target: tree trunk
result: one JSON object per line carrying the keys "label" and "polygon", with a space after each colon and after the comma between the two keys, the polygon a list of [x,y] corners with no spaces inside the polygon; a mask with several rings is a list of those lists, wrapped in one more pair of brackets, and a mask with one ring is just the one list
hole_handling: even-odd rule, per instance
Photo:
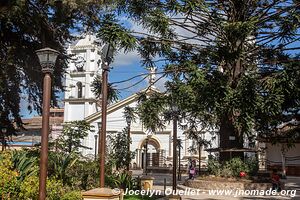
{"label": "tree trunk", "polygon": [[284,178],[286,178],[286,151],[285,144],[282,144],[281,150],[282,164],[282,178],[286,179]]}
{"label": "tree trunk", "polygon": [[242,160],[244,156],[244,153],[242,152],[230,152],[228,151],[224,152],[224,150],[228,150],[234,148],[243,148],[243,139],[242,135],[238,135],[232,123],[232,122],[228,116],[223,116],[222,120],[221,118],[220,132],[219,130],[220,140],[220,150],[221,148],[220,157],[220,161],[225,161],[229,160],[234,157],[240,157]]}

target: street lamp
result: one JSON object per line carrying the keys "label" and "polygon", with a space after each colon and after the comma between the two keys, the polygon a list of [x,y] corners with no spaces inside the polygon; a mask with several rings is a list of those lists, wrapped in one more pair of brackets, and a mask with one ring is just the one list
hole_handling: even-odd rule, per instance
{"label": "street lamp", "polygon": [[144,149],[145,147],[145,161],[144,174],[148,175],[147,174],[148,159],[147,153],[148,155],[148,145],[150,138],[151,140],[152,134],[151,132],[148,132],[147,135],[145,142]]}
{"label": "street lamp", "polygon": [[178,110],[178,106],[174,103],[171,104],[171,109],[173,117],[173,174],[172,188],[175,192],[176,190],[177,183],[176,180],[177,162],[177,124]]}
{"label": "street lamp", "polygon": [[96,161],[97,158],[97,149],[98,135],[96,134],[94,135],[95,141],[95,150],[94,155]]}
{"label": "street lamp", "polygon": [[1,135],[2,141],[2,151],[4,151],[6,146],[6,142],[5,137],[7,130],[4,126],[1,130],[2,136]]}
{"label": "street lamp", "polygon": [[103,188],[105,185],[105,158],[106,138],[106,128],[107,108],[107,101],[108,93],[107,89],[108,85],[108,79],[109,65],[111,62],[113,57],[113,53],[114,49],[113,48],[110,44],[107,44],[103,47],[102,52],[102,81],[102,99],[101,106],[102,104],[101,127],[101,131],[99,143],[100,169],[100,188]]}
{"label": "street lamp", "polygon": [[[128,116],[126,116],[126,120],[128,129],[127,132],[128,130],[127,135],[127,136],[128,142],[127,140],[128,144],[128,157],[130,154],[130,133],[131,125],[132,117]],[[127,169],[128,172],[130,167],[130,162],[128,162]]]}
{"label": "street lamp", "polygon": [[101,134],[101,124],[102,124],[101,122],[97,122],[98,130],[98,135],[96,134],[94,135],[95,139],[95,161],[97,158],[97,154],[100,155],[100,146],[99,148],[100,142],[100,138],[99,140],[98,142],[98,137],[99,139]]}
{"label": "street lamp", "polygon": [[57,57],[60,53],[57,51],[49,48],[45,48],[36,51],[44,76],[43,83],[43,99],[42,122],[42,131],[41,144],[40,161],[40,165],[39,188],[39,200],[45,200],[46,196],[46,183],[47,175],[48,153],[48,147],[49,125],[50,108],[51,90],[51,76],[53,72]]}
{"label": "street lamp", "polygon": [[178,160],[179,158],[178,163],[178,179],[180,182],[181,178],[181,147],[182,141],[179,137],[177,140],[178,148]]}

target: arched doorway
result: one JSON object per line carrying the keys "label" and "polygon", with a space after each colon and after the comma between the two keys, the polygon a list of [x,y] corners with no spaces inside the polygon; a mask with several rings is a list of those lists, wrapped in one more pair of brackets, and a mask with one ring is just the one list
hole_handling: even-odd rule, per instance
{"label": "arched doorway", "polygon": [[[156,138],[151,137],[150,139],[144,138],[143,140],[140,144],[139,149],[141,153],[139,157],[139,161],[141,168],[144,168],[145,164],[146,161],[147,165],[147,166],[160,167],[162,163],[161,159],[162,157],[162,153],[161,146],[159,142]],[[147,147],[147,155],[145,154],[146,152],[146,145]]]}

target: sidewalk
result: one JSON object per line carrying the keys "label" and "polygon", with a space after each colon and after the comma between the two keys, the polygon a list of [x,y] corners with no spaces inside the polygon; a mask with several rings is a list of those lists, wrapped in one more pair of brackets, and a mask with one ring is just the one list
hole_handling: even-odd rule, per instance
{"label": "sidewalk", "polygon": [[[223,195],[211,195],[210,196],[209,191],[201,191],[199,195],[182,196],[182,199],[187,200],[192,200],[197,199],[204,200],[274,200],[300,200],[300,177],[288,177],[285,181],[285,190],[296,190],[296,196],[292,197],[288,195],[285,196],[278,193],[277,194],[276,196],[242,196],[234,197],[234,195],[229,196]],[[184,190],[188,187],[182,186],[180,184],[179,188]]]}
{"label": "sidewalk", "polygon": [[[279,193],[275,196],[242,196],[234,197],[234,195],[229,196],[223,195],[211,195],[210,196],[209,191],[199,191],[197,195],[183,195],[181,196],[183,200],[197,200],[195,199],[204,200],[274,200],[300,200],[300,177],[294,177],[288,176],[286,180],[282,180],[285,182],[285,190],[296,190],[296,196],[293,197],[280,195]],[[164,179],[166,179],[166,188],[172,188],[172,174],[148,174],[155,178],[154,181],[154,190],[159,190],[163,191],[164,189]],[[190,189],[184,186],[183,185],[184,181],[187,177],[187,175],[182,175],[182,177],[181,181],[177,181],[179,191],[180,190],[186,190]],[[141,176],[143,172],[139,171],[135,171],[133,176]]]}

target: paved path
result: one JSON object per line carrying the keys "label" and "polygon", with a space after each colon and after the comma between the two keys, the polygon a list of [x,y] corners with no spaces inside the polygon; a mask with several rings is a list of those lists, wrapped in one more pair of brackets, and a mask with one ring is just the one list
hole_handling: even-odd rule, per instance
{"label": "paved path", "polygon": [[[205,191],[195,190],[193,195],[181,195],[182,199],[185,200],[197,200],[195,199],[203,200],[201,199],[210,200],[300,200],[300,177],[287,177],[287,179],[282,181],[286,182],[285,183],[285,190],[289,190],[289,195],[282,195],[278,193],[276,196],[242,196],[234,197],[234,195],[211,195],[210,196],[209,191]],[[150,174],[155,178],[154,183],[154,190],[164,190],[164,179],[166,179],[166,187],[170,191],[171,191],[172,181],[172,174]],[[188,188],[182,185],[184,181],[187,177],[186,175],[182,175],[182,180],[178,182],[178,189],[183,191],[190,192],[191,192],[190,188]],[[141,176],[142,175],[142,171],[135,171],[134,170],[133,175],[137,176]],[[296,194],[292,191],[292,190],[296,190]]]}

